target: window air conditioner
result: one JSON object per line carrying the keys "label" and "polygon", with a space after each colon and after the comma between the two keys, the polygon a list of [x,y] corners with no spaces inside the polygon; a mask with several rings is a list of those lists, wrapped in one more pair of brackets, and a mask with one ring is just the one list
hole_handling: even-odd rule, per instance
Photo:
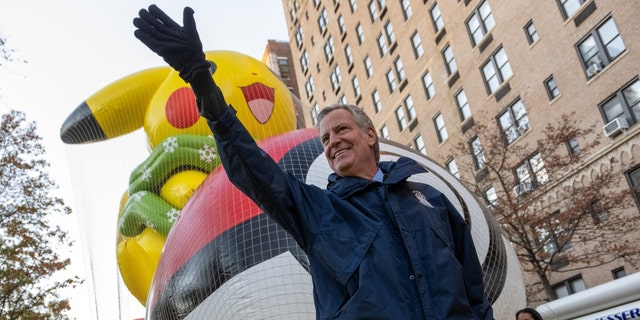
{"label": "window air conditioner", "polygon": [[533,185],[530,183],[521,183],[517,185],[512,189],[517,197],[528,193],[532,191],[533,189]]}
{"label": "window air conditioner", "polygon": [[612,137],[618,134],[629,127],[628,121],[625,117],[621,116],[616,118],[610,122],[606,124],[603,128],[604,132],[607,137]]}
{"label": "window air conditioner", "polygon": [[602,69],[602,65],[601,67],[600,63],[592,63],[586,70],[588,77],[591,77],[595,75],[601,71]]}

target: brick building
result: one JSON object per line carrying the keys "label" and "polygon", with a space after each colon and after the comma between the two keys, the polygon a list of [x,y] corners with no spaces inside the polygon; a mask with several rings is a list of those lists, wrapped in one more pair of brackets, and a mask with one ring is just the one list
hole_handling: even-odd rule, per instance
{"label": "brick building", "polygon": [[[434,1],[430,0],[330,0],[283,0],[290,41],[291,55],[295,67],[301,102],[309,108],[304,113],[308,123],[315,124],[315,115],[323,106],[337,102],[356,104],[364,108],[372,118],[381,136],[407,145],[427,155],[463,178],[476,179],[482,168],[477,164],[482,141],[467,140],[467,133],[480,124],[501,128],[511,149],[540,138],[546,125],[575,110],[572,121],[586,125],[595,123],[598,129],[590,135],[577,137],[566,145],[568,154],[575,152],[584,141],[601,141],[599,149],[584,162],[584,166],[566,172],[563,179],[584,175],[584,170],[607,170],[600,162],[604,159],[615,158],[621,171],[619,190],[634,190],[636,204],[631,204],[624,214],[638,216],[640,176],[640,66],[640,6],[634,1],[569,0],[565,1],[483,0]],[[561,296],[601,284],[623,275],[637,272],[638,268],[618,259],[597,268],[553,273],[553,289]],[[454,151],[460,142],[469,144],[469,154],[463,157]],[[465,171],[462,164],[476,162],[475,169]],[[623,236],[640,240],[640,230]],[[512,192],[521,192],[523,187],[517,184]]]}

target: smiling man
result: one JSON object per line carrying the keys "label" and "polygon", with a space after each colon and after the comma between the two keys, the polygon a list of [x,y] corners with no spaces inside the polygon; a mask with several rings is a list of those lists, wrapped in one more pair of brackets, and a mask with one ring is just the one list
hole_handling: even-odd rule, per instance
{"label": "smiling man", "polygon": [[317,319],[493,319],[492,309],[484,293],[482,272],[467,223],[445,196],[429,185],[408,181],[412,175],[426,173],[425,169],[409,158],[401,158],[394,162],[380,162],[378,139],[372,122],[360,107],[338,104],[324,108],[319,114],[318,130],[325,155],[334,173],[329,176],[327,189],[306,184],[281,169],[254,141],[228,105],[210,73],[211,63],[205,60],[191,8],[184,9],[184,27],[177,24],[156,6],[141,10],[134,21],[136,37],[178,71],[183,79],[190,84],[195,94],[200,114],[207,119],[216,140],[221,161],[230,180],[287,231],[292,235],[309,258]]}
{"label": "smiling man", "polygon": [[371,180],[378,171],[376,153],[373,146],[377,146],[377,138],[375,130],[370,120],[361,110],[345,105],[334,105],[323,109],[318,116],[318,129],[321,142],[325,150],[325,155],[332,170],[338,175],[358,177]]}

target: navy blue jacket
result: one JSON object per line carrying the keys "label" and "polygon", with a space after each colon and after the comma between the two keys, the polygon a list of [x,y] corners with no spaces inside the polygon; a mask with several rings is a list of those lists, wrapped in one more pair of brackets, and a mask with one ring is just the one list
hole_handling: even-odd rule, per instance
{"label": "navy blue jacket", "polygon": [[442,194],[429,185],[406,181],[412,175],[427,171],[409,158],[401,158],[396,162],[382,162],[379,166],[386,177],[382,183],[353,177],[330,176],[327,190],[304,183],[281,169],[255,142],[235,116],[232,108],[217,121],[209,123],[217,142],[218,151],[227,174],[232,182],[293,236],[309,257],[314,288],[314,300],[318,319],[493,319],[492,309],[483,291],[482,273],[468,226],[462,217]]}

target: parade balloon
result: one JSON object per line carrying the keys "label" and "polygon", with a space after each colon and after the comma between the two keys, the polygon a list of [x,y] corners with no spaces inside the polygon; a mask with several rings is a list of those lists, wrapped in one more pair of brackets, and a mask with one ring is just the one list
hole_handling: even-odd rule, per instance
{"label": "parade balloon", "polygon": [[[79,105],[61,126],[61,139],[67,144],[80,144],[111,139],[144,127],[150,153],[149,157],[131,172],[129,188],[122,199],[123,204],[118,215],[117,247],[116,252],[120,274],[126,286],[143,306],[146,302],[150,285],[166,237],[180,211],[203,180],[220,162],[216,157],[215,142],[205,119],[200,117],[195,102],[195,97],[189,85],[180,78],[178,73],[168,66],[140,71],[117,80],[92,95]],[[206,52],[206,58],[214,62],[217,67],[213,77],[223,93],[227,102],[236,110],[237,116],[256,140],[293,130],[302,124],[297,122],[296,113],[297,104],[288,88],[266,65],[251,57],[237,52],[220,50]]]}
{"label": "parade balloon", "polygon": [[[167,239],[164,252],[156,271],[147,305],[147,319],[315,319],[311,279],[309,272],[308,260],[295,241],[257,206],[231,184],[222,168],[217,168],[203,183],[182,211]],[[492,216],[485,211],[484,207],[454,176],[431,160],[415,151],[386,140],[381,140],[381,160],[394,160],[401,156],[413,158],[430,172],[413,176],[410,180],[429,184],[445,194],[469,223],[479,258],[483,266],[486,291],[498,319],[513,317],[515,306],[523,304],[525,300],[521,270],[513,249],[504,237]],[[263,140],[259,144],[281,167],[303,181],[324,188],[331,170],[324,156],[322,146],[314,129],[305,129],[285,133]]]}

